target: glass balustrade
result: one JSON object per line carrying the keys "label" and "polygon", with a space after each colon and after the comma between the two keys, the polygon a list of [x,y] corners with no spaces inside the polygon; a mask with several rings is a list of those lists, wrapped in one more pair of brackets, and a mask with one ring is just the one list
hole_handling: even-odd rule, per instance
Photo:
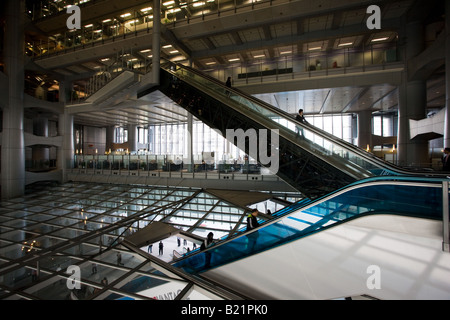
{"label": "glass balustrade", "polygon": [[201,173],[243,174],[266,175],[270,175],[270,173],[253,160],[249,160],[245,161],[241,160],[223,160],[218,161],[210,160],[206,161],[198,160],[194,160],[193,166],[190,165],[188,159],[183,157],[183,155],[110,155],[83,155],[77,154],[74,158],[74,170],[82,170],[87,173],[111,173],[112,171],[147,172],[173,172],[186,173],[190,172]]}

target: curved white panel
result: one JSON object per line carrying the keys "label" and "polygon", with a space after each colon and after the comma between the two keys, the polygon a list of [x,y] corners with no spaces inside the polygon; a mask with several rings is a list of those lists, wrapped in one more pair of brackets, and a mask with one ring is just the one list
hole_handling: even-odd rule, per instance
{"label": "curved white panel", "polygon": [[364,217],[342,224],[293,242],[207,272],[205,276],[257,299],[332,299],[366,294],[381,299],[450,299],[450,254],[442,250],[442,222],[423,219],[386,215],[374,215]]}

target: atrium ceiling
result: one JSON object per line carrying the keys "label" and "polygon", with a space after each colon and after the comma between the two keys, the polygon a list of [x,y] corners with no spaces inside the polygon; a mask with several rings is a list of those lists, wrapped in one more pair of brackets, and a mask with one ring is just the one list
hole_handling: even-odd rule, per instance
{"label": "atrium ceiling", "polygon": [[[345,0],[321,1],[286,1],[282,0],[262,1],[206,1],[168,1],[162,3],[162,15],[164,22],[162,30],[161,54],[163,58],[184,63],[192,62],[194,67],[212,73],[216,70],[221,81],[230,70],[249,68],[254,64],[292,62],[299,58],[311,62],[317,55],[327,61],[327,57],[336,52],[343,52],[345,59],[350,59],[353,52],[370,52],[375,46],[386,46],[394,50],[396,57],[404,54],[404,36],[407,23],[420,19],[426,27],[425,37],[428,45],[439,40],[438,34],[443,30],[443,2],[435,0],[360,1]],[[61,6],[51,15],[40,17],[45,11],[34,10],[32,15],[33,21],[27,32],[27,44],[47,43],[47,50],[40,49],[43,54],[34,59],[35,64],[29,64],[29,69],[46,70],[41,73],[50,81],[73,80],[75,88],[85,88],[90,76],[113,63],[118,55],[126,53],[133,64],[146,65],[151,62],[152,50],[151,46],[152,2],[136,0],[131,3],[118,0],[80,3],[82,11],[82,31],[72,35],[67,29],[66,22],[69,15],[64,11],[64,1],[51,2],[53,6]],[[368,109],[374,112],[397,112],[399,94],[398,83],[404,79],[392,76],[392,81],[369,84],[350,84],[343,82],[342,86],[312,88],[303,85],[301,81],[285,90],[270,92],[271,85],[247,87],[252,94],[258,94],[266,100],[278,101],[278,106],[291,113],[295,113],[300,104],[308,114],[353,113]],[[92,113],[76,117],[77,123],[93,125],[157,124],[163,122],[185,121],[186,112],[168,100],[164,105],[155,100],[148,104],[145,98],[132,101],[120,111],[112,111],[106,118],[105,113]],[[443,62],[427,74],[427,111],[438,110],[445,105],[445,73]],[[374,4],[381,8],[381,30],[370,30],[366,23],[369,16],[367,7]],[[100,33],[101,37],[87,44],[73,44],[57,51],[58,36],[65,43],[78,37],[85,39]],[[103,30],[116,30],[119,25],[130,32],[116,36]],[[234,85],[245,91],[248,81],[234,78]],[[364,64],[368,66],[371,62],[369,57]],[[38,53],[28,52],[34,58]],[[161,107],[160,115],[154,110]]]}

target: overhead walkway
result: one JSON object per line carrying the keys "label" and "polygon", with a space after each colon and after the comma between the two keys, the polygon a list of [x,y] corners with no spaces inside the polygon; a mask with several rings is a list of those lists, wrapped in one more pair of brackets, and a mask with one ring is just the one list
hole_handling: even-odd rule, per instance
{"label": "overhead walkway", "polygon": [[[195,251],[176,261],[173,265],[189,273],[197,274],[254,298],[259,299],[332,299],[340,297],[367,294],[382,299],[450,299],[450,255],[442,249],[442,179],[398,177],[375,177],[353,184],[314,201],[307,199],[274,213],[275,219],[261,223],[258,229],[247,233],[244,227],[234,237],[223,239],[205,251]],[[367,284],[369,266],[381,267],[383,274],[382,289],[371,291]],[[410,290],[400,290],[406,281]],[[421,267],[426,265],[426,271]]]}
{"label": "overhead walkway", "polygon": [[[161,67],[160,85],[158,89],[202,121],[212,127],[220,131],[223,136],[227,137],[227,131],[240,129],[248,135],[246,139],[253,142],[245,144],[245,151],[260,163],[271,168],[276,167],[275,174],[309,198],[315,199],[345,186],[353,182],[372,177],[387,175],[415,175],[419,173],[399,168],[385,162],[371,154],[326,132],[307,124],[303,124],[297,121],[289,114],[234,88],[229,88],[219,81],[191,68],[177,64],[167,63]],[[277,166],[263,158],[269,150],[278,153],[279,162]],[[252,150],[249,144],[255,144],[256,138],[260,149],[257,154],[251,154]],[[269,130],[266,144],[261,141],[261,130]],[[252,136],[251,132],[256,132],[256,137]],[[233,141],[239,146],[240,141]],[[430,172],[420,174],[430,175]]]}

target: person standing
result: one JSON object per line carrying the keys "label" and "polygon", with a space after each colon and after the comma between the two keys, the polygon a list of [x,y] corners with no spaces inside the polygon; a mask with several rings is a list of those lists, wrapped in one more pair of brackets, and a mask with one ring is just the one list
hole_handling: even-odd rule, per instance
{"label": "person standing", "polygon": [[[228,77],[226,82],[225,85],[229,88],[231,88],[232,84],[231,81],[231,77]],[[230,94],[230,91],[227,90],[226,93],[226,94],[229,98]]]}
{"label": "person standing", "polygon": [[[200,250],[205,250],[209,247],[213,245],[213,236],[214,236],[212,232],[209,232],[206,239],[205,239],[201,245]],[[205,254],[205,268],[209,268],[210,267],[211,259],[211,251],[206,251]]]}
{"label": "person standing", "polygon": [[296,120],[302,123],[303,124],[304,124],[308,123],[304,116],[304,111],[303,109],[299,109],[298,114],[296,116]]}
{"label": "person standing", "polygon": [[159,244],[159,254],[160,256],[163,255],[163,250],[164,246],[162,241],[160,241]]}
{"label": "person standing", "polygon": [[124,265],[122,262],[122,257],[120,252],[117,252],[116,255],[117,261],[117,265],[119,266]]}
{"label": "person standing", "polygon": [[[259,213],[259,212],[256,208],[252,210],[252,211],[247,217],[247,231],[251,231],[259,226],[257,219],[257,217]],[[249,250],[249,253],[253,252],[255,248],[257,239],[258,239],[259,235],[259,231],[253,231],[253,232],[247,235],[248,241],[248,245],[247,249]]]}
{"label": "person standing", "polygon": [[[305,118],[303,114],[303,109],[299,109],[298,114],[296,116],[296,120],[303,124],[307,124],[308,123]],[[302,127],[300,126],[296,126],[297,131],[297,135],[301,135],[304,139],[304,132]]]}

